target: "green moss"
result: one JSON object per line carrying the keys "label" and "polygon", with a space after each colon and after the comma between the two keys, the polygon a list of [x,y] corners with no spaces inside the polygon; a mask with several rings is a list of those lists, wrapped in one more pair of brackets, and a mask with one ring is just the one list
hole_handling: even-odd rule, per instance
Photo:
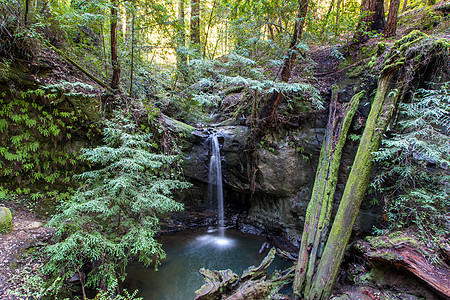
{"label": "green moss", "polygon": [[385,52],[387,47],[387,43],[379,42],[377,45],[375,52],[378,57]]}
{"label": "green moss", "polygon": [[386,236],[374,237],[370,237],[367,239],[371,246],[377,248],[389,248],[395,246],[404,245],[408,245],[416,248],[420,248],[424,245],[415,237],[404,232],[398,231],[390,234]]}
{"label": "green moss", "polygon": [[162,115],[165,124],[169,127],[171,131],[181,134],[183,134],[186,136],[190,135],[195,128],[187,124],[171,118],[167,116],[163,115]]}
{"label": "green moss", "polygon": [[424,12],[419,22],[419,27],[423,30],[430,30],[437,26],[442,21],[444,17],[444,13],[440,11],[436,11],[430,7],[427,7]]}
{"label": "green moss", "polygon": [[8,208],[4,207],[0,207],[0,233],[6,233],[11,230],[12,226],[12,216],[11,212]]}
{"label": "green moss", "polygon": [[356,77],[357,77],[361,75],[364,71],[364,67],[362,64],[357,66],[353,68],[352,68],[347,71],[346,76],[351,77],[349,78]]}

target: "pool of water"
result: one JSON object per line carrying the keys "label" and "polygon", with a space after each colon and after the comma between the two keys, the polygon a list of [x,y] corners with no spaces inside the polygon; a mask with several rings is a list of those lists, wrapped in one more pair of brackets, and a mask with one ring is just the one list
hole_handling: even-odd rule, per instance
{"label": "pool of water", "polygon": [[[160,266],[159,271],[155,271],[151,268],[146,268],[140,263],[130,263],[127,272],[126,289],[130,290],[139,289],[138,296],[148,300],[192,300],[195,296],[195,291],[203,285],[204,281],[198,271],[201,267],[216,270],[231,269],[241,277],[242,271],[253,265],[258,266],[268,251],[258,253],[266,239],[261,237],[242,233],[234,230],[227,230],[223,237],[215,232],[200,231],[200,232],[184,231],[171,236],[165,236],[160,239],[167,256]],[[287,267],[289,264],[278,258],[272,263],[269,272]]]}

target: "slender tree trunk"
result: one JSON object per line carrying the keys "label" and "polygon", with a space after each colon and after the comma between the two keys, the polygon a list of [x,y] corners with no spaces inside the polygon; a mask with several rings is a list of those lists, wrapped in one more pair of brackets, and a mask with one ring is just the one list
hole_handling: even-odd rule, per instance
{"label": "slender tree trunk", "polygon": [[322,37],[325,31],[328,26],[328,22],[329,16],[331,13],[334,6],[334,0],[331,0],[331,1],[328,8],[327,12],[324,18],[325,21],[320,33],[320,38]]}
{"label": "slender tree trunk", "polygon": [[176,46],[177,70],[183,77],[187,77],[187,56],[185,50],[186,44],[185,21],[185,0],[178,0],[178,18],[176,31],[177,31],[175,44]]}
{"label": "slender tree trunk", "polygon": [[110,33],[111,53],[112,75],[111,83],[110,85],[113,90],[117,90],[119,88],[120,72],[120,68],[118,59],[117,48],[117,35],[118,5],[118,0],[111,0]]}
{"label": "slender tree trunk", "polygon": [[320,156],[311,199],[308,205],[297,265],[293,287],[296,295],[301,296],[302,290],[306,296],[310,289],[310,285],[317,266],[317,261],[321,254],[330,222],[334,194],[336,189],[338,173],[342,151],[344,145],[347,137],[347,133],[354,115],[364,92],[361,92],[352,97],[351,101],[346,105],[338,104],[338,87],[333,85],[332,99],[330,105],[329,117]]}
{"label": "slender tree trunk", "polygon": [[134,0],[132,2],[132,11],[131,30],[131,56],[130,75],[130,87],[129,94],[131,98],[133,91],[133,85],[134,65],[134,57],[135,37],[135,4]]}
{"label": "slender tree trunk", "polygon": [[24,24],[27,25],[28,18],[29,8],[30,2],[29,0],[25,0],[24,9]]}
{"label": "slender tree trunk", "polygon": [[191,13],[190,30],[191,28],[190,37],[191,43],[194,47],[195,49],[200,50],[200,0],[191,0]]}
{"label": "slender tree trunk", "polygon": [[385,34],[388,37],[395,36],[397,27],[398,12],[400,4],[400,0],[391,0],[390,3],[388,16],[386,25]]}
{"label": "slender tree trunk", "polygon": [[399,93],[395,89],[399,85],[392,81],[399,67],[395,66],[384,70],[379,78],[378,88],[354,162],[345,187],[342,198],[321,258],[312,282],[310,290],[305,299],[327,299],[330,295],[337,276],[344,253],[350,237],[355,220],[357,215],[371,175],[374,163],[373,164],[372,153],[378,150],[384,133],[390,120],[397,102]]}
{"label": "slender tree trunk", "polygon": [[[292,37],[287,56],[284,61],[283,66],[281,72],[281,80],[285,82],[289,81],[294,64],[298,54],[297,43],[301,39],[307,13],[309,0],[300,0],[299,10],[298,11],[293,34]],[[263,134],[267,128],[271,126],[274,120],[275,114],[283,96],[281,92],[275,91],[271,95],[268,101],[264,107],[259,115],[260,123],[259,129],[263,132],[257,135]]]}
{"label": "slender tree trunk", "polygon": [[353,38],[353,43],[356,44],[362,43],[368,40],[368,36],[367,33],[372,31],[381,32],[385,29],[384,0],[363,0],[361,6],[362,17],[361,17],[356,30],[355,34]]}
{"label": "slender tree trunk", "polygon": [[205,38],[203,50],[203,60],[206,56],[207,44],[209,32],[210,29],[212,24],[214,10],[216,5],[216,0],[214,0],[212,6],[211,12],[210,14],[208,23],[205,34]]}
{"label": "slender tree trunk", "polygon": [[404,0],[402,8],[402,13],[406,11],[407,6],[408,2],[408,0]]}
{"label": "slender tree trunk", "polygon": [[339,32],[340,18],[340,14],[341,0],[339,0],[337,1],[336,10],[335,27],[335,35],[337,36]]}

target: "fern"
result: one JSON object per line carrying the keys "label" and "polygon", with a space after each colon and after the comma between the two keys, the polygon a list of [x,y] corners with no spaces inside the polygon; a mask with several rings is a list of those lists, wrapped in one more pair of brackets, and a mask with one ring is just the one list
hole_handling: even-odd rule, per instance
{"label": "fern", "polygon": [[437,239],[447,235],[450,231],[450,215],[447,210],[450,205],[450,171],[450,101],[449,84],[443,86],[438,90],[420,90],[415,96],[411,103],[404,103],[400,105],[400,112],[404,117],[399,123],[399,131],[391,138],[383,141],[383,148],[374,154],[374,158],[381,167],[382,171],[374,181],[374,186],[385,193],[387,202],[387,212],[390,228],[394,229],[412,226],[416,226],[425,239]]}

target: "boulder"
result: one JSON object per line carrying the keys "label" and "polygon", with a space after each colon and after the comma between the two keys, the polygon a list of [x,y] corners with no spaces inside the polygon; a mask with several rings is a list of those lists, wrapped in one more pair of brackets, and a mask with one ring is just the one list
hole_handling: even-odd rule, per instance
{"label": "boulder", "polygon": [[11,212],[8,208],[4,207],[0,207],[0,233],[5,233],[12,229],[12,216]]}

